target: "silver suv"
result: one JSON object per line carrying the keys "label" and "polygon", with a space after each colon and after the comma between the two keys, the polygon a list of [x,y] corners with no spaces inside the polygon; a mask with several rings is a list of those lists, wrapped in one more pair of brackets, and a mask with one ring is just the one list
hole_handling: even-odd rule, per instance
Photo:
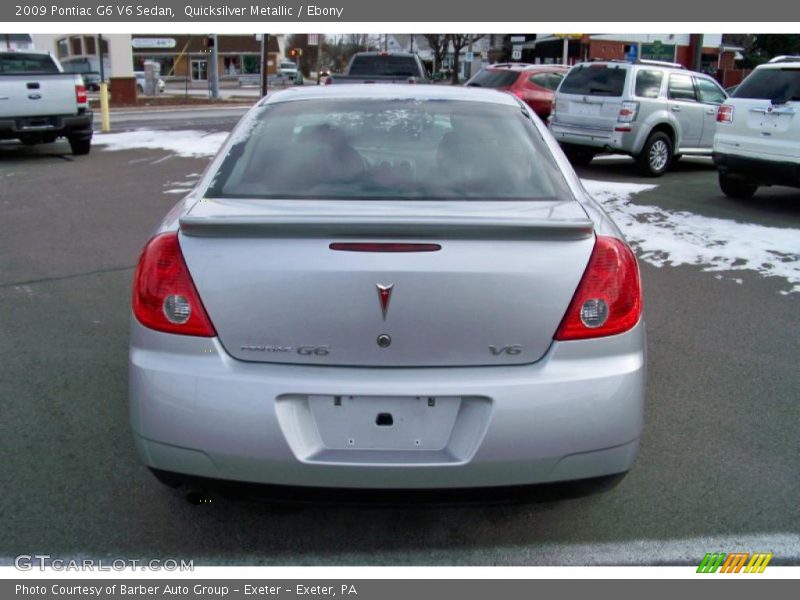
{"label": "silver suv", "polygon": [[716,123],[717,108],[728,98],[726,92],[709,76],[687,70],[677,64],[652,61],[622,62],[582,62],[572,68],[557,90],[550,120],[550,129],[573,164],[588,164],[595,155],[604,151],[628,154],[636,159],[642,171],[649,176],[661,176],[680,155],[711,155]]}

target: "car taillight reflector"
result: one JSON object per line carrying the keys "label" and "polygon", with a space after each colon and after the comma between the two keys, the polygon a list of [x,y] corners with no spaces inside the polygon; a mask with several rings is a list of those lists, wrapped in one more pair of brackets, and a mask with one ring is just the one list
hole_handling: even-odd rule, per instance
{"label": "car taillight reflector", "polygon": [[141,255],[134,278],[133,293],[133,312],[140,323],[149,328],[164,332],[193,336],[208,337],[216,336],[216,332],[202,304],[183,257],[176,232],[168,232],[152,238],[145,247]]}
{"label": "car taillight reflector", "polygon": [[618,121],[625,123],[633,122],[635,120],[638,113],[639,103],[627,101],[622,103],[618,115]]}
{"label": "car taillight reflector", "polygon": [[598,236],[588,264],[567,311],[554,337],[558,341],[594,338],[623,333],[636,325],[640,318],[642,310],[641,286],[638,265],[634,254],[624,242],[612,237]]}
{"label": "car taillight reflector", "polygon": [[85,86],[82,84],[76,84],[75,87],[76,102],[79,104],[83,104],[87,103],[87,92]]}
{"label": "car taillight reflector", "polygon": [[733,122],[734,107],[731,105],[720,105],[717,112],[717,122],[729,124]]}

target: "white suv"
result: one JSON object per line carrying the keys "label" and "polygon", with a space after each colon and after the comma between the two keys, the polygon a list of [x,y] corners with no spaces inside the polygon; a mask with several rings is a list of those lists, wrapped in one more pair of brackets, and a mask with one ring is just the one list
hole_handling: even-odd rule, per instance
{"label": "white suv", "polygon": [[780,185],[800,187],[800,56],[776,58],[756,68],[719,108],[713,151],[713,159],[719,170],[719,182],[724,195],[735,198],[750,198],[759,186]]}

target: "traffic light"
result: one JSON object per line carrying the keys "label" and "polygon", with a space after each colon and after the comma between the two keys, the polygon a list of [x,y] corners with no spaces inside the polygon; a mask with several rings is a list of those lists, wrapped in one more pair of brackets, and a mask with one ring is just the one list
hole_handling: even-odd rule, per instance
{"label": "traffic light", "polygon": [[303,50],[300,48],[291,48],[289,51],[289,56],[292,58],[297,58],[303,55]]}

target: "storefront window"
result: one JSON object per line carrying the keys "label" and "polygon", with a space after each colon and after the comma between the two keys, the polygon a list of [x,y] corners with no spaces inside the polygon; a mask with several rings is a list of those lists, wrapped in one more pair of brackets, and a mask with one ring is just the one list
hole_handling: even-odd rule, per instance
{"label": "storefront window", "polygon": [[221,75],[226,76],[235,76],[241,73],[241,56],[227,56],[223,58],[223,64],[224,70]]}

